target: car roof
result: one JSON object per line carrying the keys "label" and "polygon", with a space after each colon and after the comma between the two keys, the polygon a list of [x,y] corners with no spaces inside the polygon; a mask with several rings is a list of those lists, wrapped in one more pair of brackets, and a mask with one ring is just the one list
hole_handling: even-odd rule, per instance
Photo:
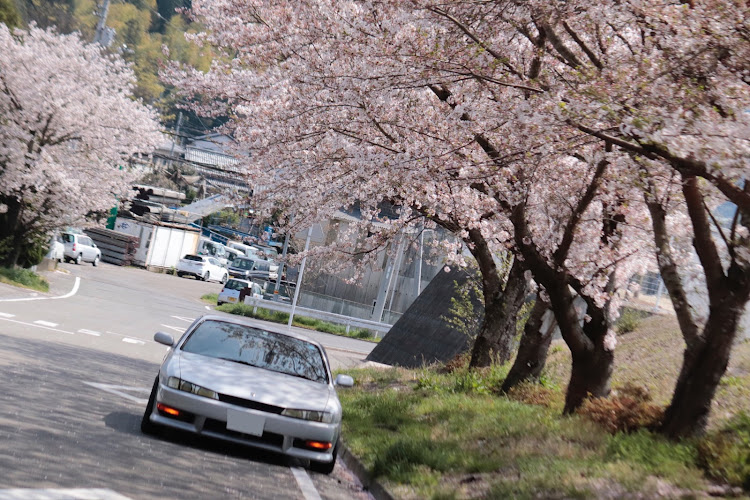
{"label": "car roof", "polygon": [[253,283],[252,281],[248,280],[241,279],[237,278],[229,278],[228,282],[229,281],[232,281],[244,283],[249,285]]}
{"label": "car roof", "polygon": [[256,323],[247,320],[240,317],[234,317],[223,315],[209,314],[205,314],[195,321],[204,321],[209,320],[226,322],[254,328],[263,329],[267,330],[271,332],[287,336],[311,343],[317,346],[323,351],[324,350],[321,344],[307,336],[295,333],[280,327],[269,325],[260,326]]}

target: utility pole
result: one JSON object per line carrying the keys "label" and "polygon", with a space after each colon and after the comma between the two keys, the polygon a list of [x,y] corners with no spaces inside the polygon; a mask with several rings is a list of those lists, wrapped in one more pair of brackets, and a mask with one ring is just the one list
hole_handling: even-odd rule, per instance
{"label": "utility pole", "polygon": [[112,40],[112,36],[106,25],[106,19],[107,19],[110,0],[104,0],[103,4],[97,13],[99,19],[97,23],[94,40],[94,43],[98,43],[104,47],[109,46]]}
{"label": "utility pole", "polygon": [[[179,140],[179,136],[183,115],[180,110],[178,117],[178,119],[175,132],[172,138],[172,142],[170,150],[169,158],[170,166],[174,168],[174,160],[173,156],[175,147],[175,137]],[[110,0],[105,0],[108,1]]]}

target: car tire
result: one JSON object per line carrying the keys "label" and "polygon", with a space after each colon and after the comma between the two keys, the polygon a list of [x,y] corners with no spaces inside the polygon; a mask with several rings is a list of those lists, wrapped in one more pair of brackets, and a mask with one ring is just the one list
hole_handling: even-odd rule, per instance
{"label": "car tire", "polygon": [[158,375],[154,382],[154,383],[140,426],[142,433],[150,435],[157,435],[159,432],[159,425],[152,423],[150,419],[155,403],[156,394],[158,390]]}
{"label": "car tire", "polygon": [[209,281],[210,277],[210,272],[207,271],[202,278],[203,281]]}
{"label": "car tire", "polygon": [[228,278],[228,274],[226,273],[224,273],[220,282],[222,283],[220,284],[225,284],[227,282]]}
{"label": "car tire", "polygon": [[331,462],[322,462],[311,460],[309,468],[314,472],[327,475],[332,473],[334,469],[337,457],[337,454],[339,446],[338,441],[334,447],[333,454],[333,458]]}
{"label": "car tire", "polygon": [[217,306],[220,306],[224,304],[224,302],[217,301]]}
{"label": "car tire", "polygon": [[80,265],[82,262],[82,255],[80,254],[78,254],[75,259],[75,263],[78,265]]}
{"label": "car tire", "polygon": [[92,263],[94,267],[97,267],[99,263],[100,259],[99,256],[97,256]]}
{"label": "car tire", "polygon": [[177,273],[176,273],[179,278],[180,276],[180,278],[184,276],[184,273],[178,271]]}

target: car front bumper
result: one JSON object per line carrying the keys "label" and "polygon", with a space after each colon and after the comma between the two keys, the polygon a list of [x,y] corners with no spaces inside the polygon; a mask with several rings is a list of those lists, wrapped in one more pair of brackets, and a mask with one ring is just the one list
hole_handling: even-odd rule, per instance
{"label": "car front bumper", "polygon": [[[242,407],[216,400],[195,395],[164,386],[160,382],[155,404],[161,403],[185,413],[179,418],[172,417],[153,409],[150,419],[153,423],[212,438],[275,452],[302,459],[307,459],[322,462],[331,462],[333,458],[333,447],[326,451],[316,451],[301,447],[305,441],[329,442],[335,444],[340,432],[340,424],[314,422]],[[254,435],[227,428],[228,411],[240,412],[258,419],[263,419],[262,435]]]}

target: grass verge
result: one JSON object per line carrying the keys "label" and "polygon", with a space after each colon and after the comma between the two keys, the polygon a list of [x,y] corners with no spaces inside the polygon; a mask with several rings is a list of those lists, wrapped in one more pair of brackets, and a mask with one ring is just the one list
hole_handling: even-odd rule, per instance
{"label": "grass verge", "polygon": [[[350,329],[348,333],[345,326],[339,325],[324,321],[302,316],[295,315],[293,322],[293,326],[304,328],[367,341],[378,342],[379,340],[371,331],[364,329]],[[216,306],[216,310],[224,312],[281,324],[287,324],[289,319],[289,315],[283,312],[270,310],[258,307],[249,306],[244,304],[223,304],[220,306]],[[219,295],[213,293],[204,295],[200,298],[205,302],[216,304]]]}
{"label": "grass verge", "polygon": [[49,292],[49,283],[44,279],[29,269],[0,267],[0,282],[31,289],[38,291],[45,292]]}
{"label": "grass verge", "polygon": [[[558,398],[562,400],[562,388],[530,385],[515,395],[502,396],[495,394],[504,376],[504,367],[472,372],[461,368],[449,374],[439,367],[414,370],[393,368],[384,370],[370,369],[347,370],[356,380],[355,388],[337,391],[344,407],[343,434],[349,448],[397,498],[601,498],[644,497],[662,496],[671,497],[700,496],[712,486],[698,457],[712,457],[711,453],[699,453],[699,441],[671,442],[643,429],[629,433],[609,433],[604,428],[581,416],[561,416]],[[544,403],[530,405],[517,399]],[[532,397],[537,390],[543,397]]]}

